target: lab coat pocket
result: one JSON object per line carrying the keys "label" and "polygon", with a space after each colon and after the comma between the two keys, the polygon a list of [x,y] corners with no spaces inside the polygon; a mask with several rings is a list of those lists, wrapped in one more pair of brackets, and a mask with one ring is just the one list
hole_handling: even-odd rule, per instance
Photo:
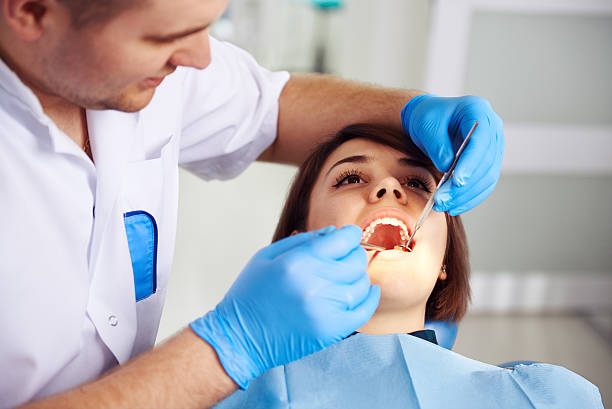
{"label": "lab coat pocket", "polygon": [[132,266],[136,301],[140,301],[155,293],[157,289],[157,266],[158,232],[156,222],[152,215],[145,211],[132,211],[124,214],[124,222]]}
{"label": "lab coat pocket", "polygon": [[[171,137],[169,141],[161,150],[161,156],[156,158],[128,163],[123,186],[123,209],[126,232],[133,269],[136,301],[143,300],[156,292],[158,288],[163,289],[166,283],[169,272],[168,254],[168,236],[173,238],[175,228],[167,221],[172,220],[173,207],[168,205],[175,190],[175,176],[171,170],[175,148],[175,139]],[[174,201],[179,199],[175,196]]]}

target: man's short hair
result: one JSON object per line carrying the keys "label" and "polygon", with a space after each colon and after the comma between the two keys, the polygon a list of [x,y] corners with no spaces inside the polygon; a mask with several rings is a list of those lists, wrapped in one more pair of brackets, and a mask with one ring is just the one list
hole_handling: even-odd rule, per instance
{"label": "man's short hair", "polygon": [[95,25],[101,25],[106,23],[123,12],[137,5],[141,5],[146,0],[59,0],[59,2],[69,9],[71,15],[72,25],[77,29]]}

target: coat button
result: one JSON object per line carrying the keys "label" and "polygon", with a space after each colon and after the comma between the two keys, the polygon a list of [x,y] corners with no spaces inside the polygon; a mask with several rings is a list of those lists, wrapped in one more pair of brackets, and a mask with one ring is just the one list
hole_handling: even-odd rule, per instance
{"label": "coat button", "polygon": [[110,325],[114,327],[117,326],[118,322],[118,320],[116,316],[115,315],[111,315],[108,317],[108,321]]}

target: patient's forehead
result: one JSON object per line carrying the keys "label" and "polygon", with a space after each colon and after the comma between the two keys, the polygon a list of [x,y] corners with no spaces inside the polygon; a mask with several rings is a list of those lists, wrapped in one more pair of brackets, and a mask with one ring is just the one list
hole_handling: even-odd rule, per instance
{"label": "patient's forehead", "polygon": [[383,161],[387,159],[405,157],[411,158],[411,155],[397,150],[389,146],[366,139],[357,138],[348,141],[339,146],[328,158],[322,168],[326,171],[338,161],[347,157],[358,155],[362,155],[370,157],[377,161]]}

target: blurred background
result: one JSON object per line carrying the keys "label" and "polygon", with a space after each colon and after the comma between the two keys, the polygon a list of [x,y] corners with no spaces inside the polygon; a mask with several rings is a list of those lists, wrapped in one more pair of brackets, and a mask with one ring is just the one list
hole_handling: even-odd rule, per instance
{"label": "blurred background", "polygon": [[[249,50],[265,68],[295,72],[319,71],[387,86],[423,89],[443,96],[474,94],[487,98],[504,120],[507,143],[502,175],[495,191],[483,204],[463,216],[471,250],[473,299],[470,311],[460,326],[455,351],[472,358],[493,364],[522,359],[560,364],[584,376],[599,387],[606,405],[612,400],[612,0],[364,0],[328,1],[286,0],[231,0],[226,12],[213,28],[213,35]],[[175,262],[158,339],[163,340],[216,305],[253,253],[270,242],[295,167],[256,163],[231,182],[204,182],[182,170],[179,218]]]}

